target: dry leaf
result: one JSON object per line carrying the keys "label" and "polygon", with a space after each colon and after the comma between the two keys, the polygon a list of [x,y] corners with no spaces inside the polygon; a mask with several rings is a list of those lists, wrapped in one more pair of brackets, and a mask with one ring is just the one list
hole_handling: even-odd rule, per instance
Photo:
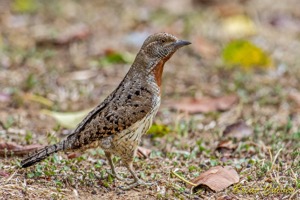
{"label": "dry leaf", "polygon": [[221,154],[221,158],[219,159],[223,162],[226,162],[228,159],[232,157],[232,153],[237,147],[237,145],[232,142],[234,141],[230,140],[222,140],[224,141],[220,141],[216,149],[216,151],[217,151]]}
{"label": "dry leaf", "polygon": [[15,143],[0,143],[0,149],[8,149],[6,150],[18,149],[22,148],[22,146]]}
{"label": "dry leaf", "polygon": [[57,39],[57,43],[60,44],[66,44],[72,42],[76,40],[81,40],[85,39],[90,35],[90,31],[87,25],[83,24],[77,24],[70,27],[60,35]]}
{"label": "dry leaf", "polygon": [[216,166],[211,168],[207,171],[201,174],[196,178],[191,181],[192,182],[198,186],[193,186],[193,189],[197,187],[205,186],[216,192],[222,191],[223,190],[231,185],[239,182],[239,176],[235,169],[233,167],[229,166],[221,167],[223,166]]}
{"label": "dry leaf", "polygon": [[222,140],[224,141],[220,141],[216,149],[216,150],[222,152],[220,153],[225,152],[231,151],[229,152],[231,152],[236,149],[237,146],[238,145],[234,144],[232,140]]}
{"label": "dry leaf", "polygon": [[[36,40],[38,45],[45,45],[49,44],[60,45],[66,45],[72,42],[79,40],[83,40],[87,38],[91,33],[89,28],[87,25],[80,23],[82,24],[76,24],[69,27],[66,27],[59,35],[55,36],[49,34],[49,30],[48,32],[44,32],[44,30],[41,35],[37,35]],[[41,27],[43,28],[47,30],[47,27]]]}
{"label": "dry leaf", "polygon": [[8,142],[4,143],[0,143],[0,156],[16,155],[20,156],[22,155],[26,155],[30,152],[34,151],[43,147],[45,146],[43,146],[38,144],[26,145],[25,146],[19,145],[15,143],[11,142]]}
{"label": "dry leaf", "polygon": [[226,65],[226,67],[232,68],[233,67],[241,67],[241,68],[246,70],[250,70],[256,67],[264,68],[271,67],[273,66],[271,57],[261,48],[247,40],[234,40],[230,42],[224,47],[222,54],[223,60]]}
{"label": "dry leaf", "polygon": [[244,104],[240,103],[236,106],[235,106],[229,110],[220,114],[217,121],[220,128],[224,128],[229,125],[235,122],[239,119],[240,119],[242,114],[243,109],[243,105]]}
{"label": "dry leaf", "polygon": [[210,6],[214,8],[217,7],[221,5],[225,5],[233,3],[234,3],[238,4],[237,3],[242,6],[249,0],[230,1],[232,0],[193,0],[192,3],[196,6]]}
{"label": "dry leaf", "polygon": [[238,16],[243,14],[244,12],[245,14],[245,7],[239,3],[233,1],[231,2],[232,1],[228,2],[217,5],[214,7],[215,9],[222,18],[232,16]]}
{"label": "dry leaf", "polygon": [[243,138],[248,137],[253,134],[253,128],[249,126],[243,121],[239,121],[226,127],[224,131],[223,132],[223,136],[230,137],[238,139],[242,139]]}
{"label": "dry leaf", "polygon": [[42,96],[34,94],[29,93],[25,93],[23,97],[25,101],[26,100],[36,102],[42,104],[42,105],[50,107],[53,106],[54,103],[52,103],[54,102]]}
{"label": "dry leaf", "polygon": [[193,0],[193,2],[192,0],[193,4],[197,5],[198,7],[198,5],[202,6],[205,5],[210,6],[214,6],[220,2],[219,0]]}
{"label": "dry leaf", "polygon": [[248,17],[244,15],[234,15],[224,19],[223,22],[222,26],[224,34],[225,34],[229,37],[243,37],[255,34],[257,30],[255,25],[251,18]]}
{"label": "dry leaf", "polygon": [[140,158],[144,158],[144,159],[148,158],[151,152],[151,150],[140,146],[138,146],[137,152],[137,156]]}
{"label": "dry leaf", "polygon": [[82,154],[78,152],[73,152],[67,155],[68,159],[73,159],[81,156]]}
{"label": "dry leaf", "polygon": [[38,7],[37,1],[33,0],[14,0],[16,1],[12,1],[12,6],[11,4],[12,9],[14,12],[23,13],[35,13],[33,12],[37,11]]}
{"label": "dry leaf", "polygon": [[154,123],[150,128],[147,133],[148,134],[152,134],[150,135],[154,138],[160,137],[163,137],[169,133],[171,132],[170,127],[166,125],[162,124],[158,124]]}
{"label": "dry leaf", "polygon": [[92,110],[90,109],[85,110],[76,112],[58,112],[47,110],[42,110],[42,114],[43,113],[52,117],[63,127],[72,129],[76,127],[80,121],[82,121],[87,114]]}
{"label": "dry leaf", "polygon": [[222,111],[229,110],[234,105],[238,102],[239,98],[235,95],[227,95],[229,96],[225,96],[217,98],[210,98],[206,97],[199,99],[186,99],[179,102],[173,103],[173,105],[171,105],[172,108],[192,114],[199,113],[205,113],[217,111]]}

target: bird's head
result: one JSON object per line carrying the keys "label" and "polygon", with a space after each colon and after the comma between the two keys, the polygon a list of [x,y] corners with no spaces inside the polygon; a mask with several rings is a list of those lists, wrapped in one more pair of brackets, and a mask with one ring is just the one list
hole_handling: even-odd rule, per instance
{"label": "bird's head", "polygon": [[166,62],[178,49],[184,46],[191,44],[190,42],[182,40],[177,39],[176,37],[170,34],[166,33],[155,33],[157,34],[150,35],[144,42],[141,48],[141,49],[148,59],[155,62],[156,61],[162,61]]}
{"label": "bird's head", "polygon": [[170,59],[171,56],[180,48],[187,45],[191,44],[190,42],[178,39],[174,36],[170,34],[166,33],[155,33],[157,34],[150,35],[144,42],[139,53],[138,54],[134,63],[131,69],[132,69],[130,74],[135,74],[137,69],[148,77],[154,77],[158,86],[162,85],[161,84],[161,78],[165,62]]}

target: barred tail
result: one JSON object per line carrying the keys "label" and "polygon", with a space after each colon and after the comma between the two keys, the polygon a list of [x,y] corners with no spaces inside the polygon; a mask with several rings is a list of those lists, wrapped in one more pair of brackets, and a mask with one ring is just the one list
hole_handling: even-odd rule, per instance
{"label": "barred tail", "polygon": [[25,159],[21,161],[21,167],[24,168],[31,166],[38,162],[43,160],[52,154],[65,149],[65,145],[66,141],[64,140],[59,143],[52,145],[47,146],[39,150]]}

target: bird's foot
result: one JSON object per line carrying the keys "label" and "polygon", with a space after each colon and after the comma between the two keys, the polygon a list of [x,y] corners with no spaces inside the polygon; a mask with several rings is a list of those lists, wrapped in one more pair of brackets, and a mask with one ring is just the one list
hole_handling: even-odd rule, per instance
{"label": "bird's foot", "polygon": [[125,186],[119,187],[123,190],[128,190],[136,187],[141,185],[144,186],[151,186],[155,183],[149,182],[145,182],[139,179],[137,180],[135,180],[131,182],[126,182],[127,186]]}

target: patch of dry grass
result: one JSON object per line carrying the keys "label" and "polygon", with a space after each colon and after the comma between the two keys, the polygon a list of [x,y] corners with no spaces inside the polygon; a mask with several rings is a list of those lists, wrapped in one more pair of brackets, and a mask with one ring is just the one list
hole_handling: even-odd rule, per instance
{"label": "patch of dry grass", "polygon": [[[160,135],[145,135],[141,145],[152,150],[148,159],[136,158],[134,165],[143,180],[156,183],[151,187],[139,187],[129,191],[123,191],[118,187],[124,184],[107,174],[109,167],[101,150],[91,150],[76,158],[70,160],[64,153],[59,153],[28,169],[19,169],[20,157],[0,157],[0,199],[7,199],[189,199],[300,199],[300,105],[290,97],[293,92],[299,92],[300,79],[299,60],[295,52],[300,52],[300,46],[296,29],[287,27],[283,39],[281,29],[270,25],[267,20],[275,20],[273,14],[278,13],[288,17],[291,12],[297,21],[300,17],[292,2],[275,4],[270,0],[254,0],[244,4],[237,4],[254,20],[259,20],[257,33],[247,38],[261,45],[271,56],[275,62],[274,68],[257,70],[246,72],[236,68],[227,70],[221,62],[220,49],[229,39],[219,29],[225,7],[217,6],[197,6],[187,1],[185,9],[175,9],[183,6],[175,0],[174,7],[149,1],[124,3],[113,1],[79,1],[49,2],[39,1],[37,10],[32,14],[21,14],[10,12],[9,8],[1,10],[0,65],[0,122],[0,142],[15,142],[21,144],[50,144],[64,138],[68,132],[52,119],[40,112],[44,108],[59,111],[74,111],[83,110],[96,105],[114,89],[128,70],[130,64],[122,61],[103,65],[100,58],[105,58],[107,52],[115,52],[130,51],[133,56],[138,50],[138,45],[122,43],[130,33],[142,30],[146,32],[168,31],[193,42],[190,49],[180,51],[166,64],[164,76],[162,106],[154,122],[168,126],[168,133]],[[189,181],[211,167],[217,165],[229,165],[235,167],[240,176],[240,183],[217,193],[201,188],[191,195],[186,184],[171,173],[174,169],[181,176]],[[168,102],[184,97],[221,96],[234,93],[240,97],[240,103],[227,112],[217,112],[191,115],[170,111]],[[37,43],[37,34],[44,31],[54,36],[74,23],[86,23],[92,34],[87,38],[64,45]],[[219,142],[224,139],[222,132],[225,127],[239,119],[243,119],[254,131],[250,137],[232,141],[237,147],[228,154],[216,151]],[[212,54],[194,47],[198,40],[205,40],[215,48]],[[29,100],[27,94],[34,94],[49,100],[50,104]],[[124,177],[129,176],[123,167],[117,167]],[[203,58],[199,60],[199,52],[203,54]],[[115,158],[116,164],[120,165],[120,160]]]}

